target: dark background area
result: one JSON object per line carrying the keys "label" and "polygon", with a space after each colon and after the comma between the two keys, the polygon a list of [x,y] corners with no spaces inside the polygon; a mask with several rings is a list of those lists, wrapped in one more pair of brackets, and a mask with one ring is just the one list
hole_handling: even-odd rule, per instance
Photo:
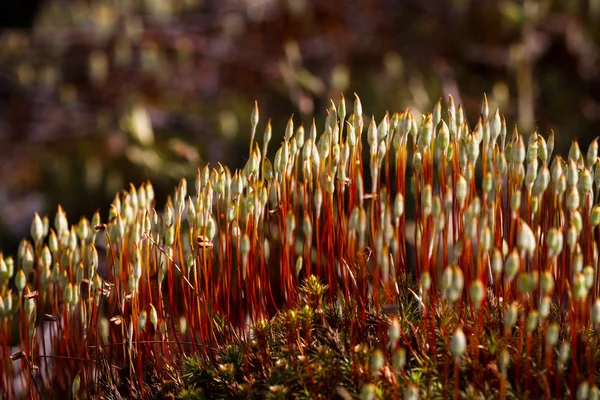
{"label": "dark background area", "polygon": [[42,1],[40,0],[23,0],[21,1],[5,1],[0,4],[0,29],[31,29],[35,19],[38,14]]}
{"label": "dark background area", "polygon": [[158,194],[159,206],[181,176],[193,177],[198,166],[220,162],[234,168],[244,166],[249,140],[249,118],[254,100],[259,102],[261,118],[257,136],[260,141],[268,117],[273,119],[273,151],[291,113],[296,123],[308,124],[315,114],[320,131],[330,97],[337,102],[342,91],[349,101],[354,91],[361,96],[365,114],[380,119],[383,114],[410,107],[417,118],[450,93],[463,105],[472,126],[477,120],[484,91],[493,110],[499,106],[511,126],[517,123],[521,133],[529,134],[536,128],[546,137],[553,128],[557,136],[557,150],[565,152],[573,139],[579,139],[583,152],[598,133],[600,118],[600,1],[420,0],[359,0],[355,1],[259,0],[49,0],[43,1],[0,1],[0,248],[13,253],[20,238],[27,234],[34,211],[48,214],[52,221],[58,203],[66,209],[72,223],[100,208],[103,218],[116,191],[151,178]]}

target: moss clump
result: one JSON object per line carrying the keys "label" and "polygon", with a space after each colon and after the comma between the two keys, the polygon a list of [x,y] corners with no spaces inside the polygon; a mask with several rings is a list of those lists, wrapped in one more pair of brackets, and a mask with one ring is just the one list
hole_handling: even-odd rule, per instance
{"label": "moss clump", "polygon": [[[208,394],[213,398],[348,398],[359,393],[361,389],[361,382],[377,381],[379,373],[370,367],[371,349],[381,347],[386,339],[385,331],[377,330],[378,326],[389,324],[391,320],[389,316],[372,310],[367,313],[364,327],[359,327],[354,314],[347,305],[324,302],[322,306],[315,303],[319,290],[326,287],[318,282],[317,278],[310,276],[301,288],[304,293],[300,298],[298,306],[267,320],[261,320],[251,325],[249,333],[243,340],[235,340],[228,344],[223,344],[212,361],[192,357],[185,360],[183,378],[186,384]],[[409,325],[418,324],[419,314],[416,298],[401,298],[404,311],[403,323]],[[388,369],[385,375],[381,374],[381,381],[389,392],[398,389],[396,373]],[[388,351],[384,345],[379,351]]]}
{"label": "moss clump", "polygon": [[597,270],[600,205],[596,204],[600,173],[597,141],[593,142],[584,156],[575,141],[566,160],[553,156],[554,133],[546,139],[535,131],[526,139],[515,130],[508,139],[505,120],[497,111],[491,115],[484,96],[480,120],[471,128],[450,97],[445,112],[440,102],[418,122],[408,110],[364,123],[361,101],[356,95],[353,113],[347,113],[345,100],[331,104],[321,136],[313,122],[307,132],[290,118],[273,161],[264,157],[273,133],[268,122],[260,146],[256,134],[259,123],[258,106],[252,111],[250,152],[246,167],[233,173],[223,166],[199,170],[192,195],[184,178],[159,213],[150,182],[118,193],[103,224],[99,213],[70,227],[60,207],[51,229],[49,217],[34,216],[30,239],[23,239],[16,258],[0,257],[2,389],[8,398],[23,390],[33,398],[49,388],[83,397],[100,396],[151,398],[179,394],[183,397],[313,397],[317,398],[458,397],[597,396],[599,311]]}

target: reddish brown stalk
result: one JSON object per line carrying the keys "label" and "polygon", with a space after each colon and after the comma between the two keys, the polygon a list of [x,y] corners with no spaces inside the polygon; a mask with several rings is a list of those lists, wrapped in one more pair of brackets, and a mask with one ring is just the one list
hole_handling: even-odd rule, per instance
{"label": "reddish brown stalk", "polygon": [[524,318],[519,318],[519,333],[517,345],[516,349],[515,372],[515,383],[518,396],[522,395],[521,390],[521,384],[520,382],[521,376],[520,372],[522,352],[523,348],[523,344],[525,325]]}
{"label": "reddish brown stalk", "polygon": [[530,360],[531,354],[531,348],[532,334],[531,332],[527,332],[526,341],[525,364],[524,368],[525,372],[525,393],[529,393],[529,382],[531,378]]}
{"label": "reddish brown stalk", "polygon": [[454,362],[454,387],[453,398],[454,400],[458,400],[460,396],[460,380],[459,367],[459,363],[460,359],[455,359]]}

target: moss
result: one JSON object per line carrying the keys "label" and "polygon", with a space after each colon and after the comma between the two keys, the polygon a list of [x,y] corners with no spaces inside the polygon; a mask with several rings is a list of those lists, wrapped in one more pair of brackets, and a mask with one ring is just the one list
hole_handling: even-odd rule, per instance
{"label": "moss", "polygon": [[[597,267],[600,205],[595,205],[600,167],[596,141],[583,156],[575,141],[567,159],[553,157],[554,135],[507,136],[506,122],[499,112],[491,114],[484,95],[480,120],[471,128],[450,98],[445,112],[440,102],[418,121],[408,110],[365,122],[357,95],[350,116],[344,100],[330,104],[323,134],[288,121],[283,140],[272,162],[261,156],[258,107],[252,112],[252,143],[245,168],[233,172],[222,166],[198,170],[194,195],[184,178],[159,211],[149,182],[117,194],[104,224],[99,214],[70,226],[61,207],[53,219],[35,214],[30,237],[22,241],[14,263],[0,255],[1,343],[4,394],[15,396],[20,389],[32,397],[49,388],[83,397],[142,398],[186,397],[227,398],[385,398],[396,397],[487,398],[560,397],[597,391],[599,308]],[[262,141],[263,152],[272,134],[268,123]]]}

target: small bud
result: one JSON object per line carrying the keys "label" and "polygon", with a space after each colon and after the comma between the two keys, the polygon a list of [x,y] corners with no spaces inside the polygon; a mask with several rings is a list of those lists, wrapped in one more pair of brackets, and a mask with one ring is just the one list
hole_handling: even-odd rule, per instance
{"label": "small bud", "polygon": [[527,315],[527,319],[525,322],[525,329],[530,333],[534,331],[538,324],[539,319],[539,315],[537,311],[535,310],[531,310]]}
{"label": "small bud", "polygon": [[482,189],[484,193],[489,194],[491,191],[493,187],[493,177],[491,173],[492,172],[487,172],[483,179],[482,184]]}
{"label": "small bud", "polygon": [[71,283],[69,282],[64,289],[63,294],[63,300],[66,304],[70,304],[72,301],[74,296],[73,295],[73,287]]}
{"label": "small bud", "polygon": [[360,395],[360,400],[374,400],[378,397],[376,397],[377,388],[374,384],[368,383],[364,384],[361,390]]}
{"label": "small bud", "polygon": [[548,138],[547,143],[547,149],[548,157],[549,159],[552,155],[554,149],[555,141],[555,137],[554,132],[552,129],[551,132]]}
{"label": "small bud", "polygon": [[588,291],[588,290],[585,284],[585,278],[583,274],[584,273],[579,272],[577,273],[576,273],[573,279],[573,294],[575,298],[579,300],[583,300],[587,297]]}
{"label": "small bud", "polygon": [[142,310],[139,315],[138,318],[138,328],[140,331],[144,331],[147,323],[147,312],[146,310]]}
{"label": "small bud", "polygon": [[528,253],[530,257],[532,257],[536,247],[536,239],[534,234],[530,227],[529,227],[525,221],[521,220],[519,226],[519,228],[517,240],[517,244],[520,250]]}
{"label": "small bud", "polygon": [[539,305],[538,308],[539,317],[541,321],[545,320],[548,316],[550,312],[550,309],[552,302],[551,298],[548,296],[544,296],[541,300]]}
{"label": "small bud", "polygon": [[591,210],[590,221],[591,226],[594,227],[598,226],[600,223],[600,205],[596,204]]}
{"label": "small bud", "polygon": [[587,400],[589,395],[589,384],[587,381],[583,381],[578,387],[576,393],[576,400]]}
{"label": "small bud", "polygon": [[479,307],[485,296],[485,289],[483,284],[481,280],[477,279],[471,283],[470,290],[470,295],[471,299],[476,307]]}
{"label": "small bud", "polygon": [[520,257],[516,249],[513,250],[506,259],[504,267],[505,277],[505,282],[511,282],[516,275],[520,267]]}
{"label": "small bud", "polygon": [[540,134],[538,137],[538,157],[542,163],[547,163],[548,159],[548,154],[547,145],[545,140]]}
{"label": "small bud", "polygon": [[581,152],[577,141],[573,141],[570,148],[568,158],[576,163],[579,159],[581,156]]}
{"label": "small bud", "polygon": [[4,316],[10,316],[12,312],[13,304],[12,294],[11,290],[9,290],[4,298],[3,306],[4,310]]}
{"label": "small bud", "polygon": [[492,254],[491,263],[491,268],[493,275],[495,279],[499,279],[502,272],[503,262],[503,258],[502,253],[499,249],[495,248]]}
{"label": "small bud", "polygon": [[521,206],[521,192],[520,190],[516,190],[512,193],[511,202],[511,210],[513,213],[513,215],[518,215],[519,210]]}
{"label": "small bud", "polygon": [[510,362],[510,354],[506,348],[501,352],[501,353],[499,357],[499,364],[501,371],[502,375],[506,375],[506,371]]}
{"label": "small bud", "polygon": [[[404,198],[402,194],[403,193],[398,192],[395,197],[394,202],[393,210],[394,214],[394,218],[399,219],[404,213]],[[599,220],[600,218],[600,206],[598,206],[599,210]]]}
{"label": "small bud", "polygon": [[449,266],[445,268],[444,269],[442,273],[441,283],[441,287],[443,291],[447,291],[452,287],[454,269],[450,266]]}
{"label": "small bud", "polygon": [[574,250],[576,245],[577,245],[579,234],[575,226],[571,225],[567,230],[567,242],[568,248],[572,251]]}
{"label": "small bud", "polygon": [[436,144],[437,148],[444,152],[448,149],[450,141],[450,136],[449,132],[448,127],[444,121],[442,121],[436,140]]}
{"label": "small bud", "polygon": [[455,290],[457,292],[461,294],[464,286],[464,275],[462,269],[458,266],[454,266],[453,269],[453,279],[451,288]]}
{"label": "small bud", "polygon": [[467,182],[463,176],[461,175],[460,174],[456,182],[456,188],[455,190],[456,194],[456,198],[462,206],[463,205],[466,198],[468,189],[467,186]]}
{"label": "small bud", "polygon": [[244,233],[241,240],[240,249],[242,257],[245,258],[249,255],[250,249],[251,246],[249,237],[247,233]]}
{"label": "small bud", "polygon": [[580,205],[580,199],[579,192],[575,186],[572,186],[567,196],[566,205],[569,211],[573,211],[577,209]]}
{"label": "small bud", "polygon": [[510,328],[514,327],[517,321],[518,317],[518,303],[514,302],[506,309],[504,317],[504,322],[505,328]]}
{"label": "small bud", "polygon": [[583,169],[579,171],[578,184],[578,188],[582,195],[584,196],[588,193],[593,189],[593,178],[590,172],[587,168],[583,168]]}
{"label": "small bud", "polygon": [[459,326],[452,337],[450,345],[451,354],[457,359],[458,359],[465,353],[466,349],[466,338],[461,328]]}
{"label": "small bud", "polygon": [[544,163],[540,169],[533,185],[532,192],[533,196],[537,196],[543,193],[547,188],[550,181],[550,173],[548,169]]}
{"label": "small bud", "polygon": [[595,385],[593,385],[590,389],[589,395],[588,398],[590,400],[600,400],[600,389]]}
{"label": "small bud", "polygon": [[422,287],[424,292],[428,291],[431,285],[431,277],[429,273],[430,272],[424,271],[421,276],[420,279],[420,283]]}
{"label": "small bud", "polygon": [[514,144],[511,151],[511,161],[513,165],[521,165],[525,160],[526,156],[526,152],[525,147],[522,136],[519,136],[517,143]]}
{"label": "small bud", "polygon": [[479,243],[480,241],[480,248],[482,252],[486,253],[490,250],[491,246],[492,237],[490,227],[488,226],[484,226],[482,230],[481,228],[480,238]]}
{"label": "small bud", "polygon": [[340,121],[344,121],[344,119],[346,115],[346,105],[344,97],[342,93],[340,101],[338,104],[338,114]]}
{"label": "small bud", "polygon": [[569,358],[570,354],[570,344],[567,342],[563,342],[559,350],[559,355],[558,359],[559,363],[564,364],[562,365],[566,364]]}
{"label": "small bud", "polygon": [[397,370],[403,370],[406,363],[406,351],[403,347],[399,347],[394,351],[393,356],[393,361],[392,359],[393,364],[396,369]]}
{"label": "small bud", "polygon": [[534,283],[531,275],[524,271],[519,274],[518,279],[518,283],[517,281],[519,291],[524,294],[526,294],[531,293],[534,289]]}
{"label": "small bud", "polygon": [[156,330],[158,322],[158,316],[156,308],[151,304],[150,305],[150,311],[149,315],[150,321],[154,328]]}
{"label": "small bud", "polygon": [[544,271],[542,274],[540,282],[540,286],[543,294],[551,294],[554,288],[554,278],[552,272],[548,271]]}
{"label": "small bud", "polygon": [[370,366],[373,373],[376,374],[381,370],[385,364],[385,357],[383,353],[380,349],[375,349],[371,355],[370,362]]}
{"label": "small bud", "polygon": [[73,380],[72,385],[72,392],[73,398],[76,398],[80,388],[80,373],[78,372]]}
{"label": "small bud", "polygon": [[413,167],[417,173],[419,172],[421,167],[422,161],[422,154],[417,150],[416,150],[413,155],[412,163]]}
{"label": "small bud", "polygon": [[423,189],[421,197],[421,204],[423,216],[426,218],[431,214],[432,208],[432,188],[430,184],[426,184],[424,188]]}
{"label": "small bud", "polygon": [[42,241],[44,237],[44,226],[42,220],[37,212],[35,215],[31,225],[30,233],[35,243],[38,243]]}
{"label": "small bud", "polygon": [[537,177],[537,172],[538,164],[537,159],[535,159],[528,163],[525,178],[525,184],[527,188],[531,189],[535,180]]}
{"label": "small bud", "polygon": [[396,346],[401,336],[401,327],[397,317],[393,317],[388,328],[388,337],[390,345],[393,349]]}
{"label": "small bud", "polygon": [[561,158],[555,158],[551,168],[551,176],[552,182],[556,185],[557,185],[559,180],[563,174],[562,163],[560,159]]}
{"label": "small bud", "polygon": [[418,400],[419,398],[419,391],[418,387],[413,384],[409,384],[405,390],[404,391],[403,396],[403,400]]}
{"label": "small bud", "polygon": [[569,161],[567,171],[567,175],[566,177],[568,186],[573,187],[571,186],[576,186],[578,183],[579,178],[579,174],[577,168],[576,162],[571,159],[569,159]]}
{"label": "small bud", "polygon": [[591,319],[592,323],[596,326],[600,326],[600,298],[597,298],[591,308]]}
{"label": "small bud", "polygon": [[553,227],[548,231],[546,239],[546,243],[548,250],[548,255],[551,257],[555,257],[559,255],[562,251],[563,245],[563,235],[558,229]]}
{"label": "small bud", "polygon": [[546,334],[546,346],[550,348],[554,347],[558,341],[559,337],[559,325],[556,323],[552,323],[548,326]]}
{"label": "small bud", "polygon": [[19,269],[15,277],[15,286],[19,292],[20,293],[22,293],[26,285],[27,279],[25,274],[23,270]]}
{"label": "small bud", "polygon": [[594,284],[595,280],[594,279],[595,272],[593,267],[589,265],[583,268],[583,273],[585,280],[585,285],[588,290],[590,290]]}

